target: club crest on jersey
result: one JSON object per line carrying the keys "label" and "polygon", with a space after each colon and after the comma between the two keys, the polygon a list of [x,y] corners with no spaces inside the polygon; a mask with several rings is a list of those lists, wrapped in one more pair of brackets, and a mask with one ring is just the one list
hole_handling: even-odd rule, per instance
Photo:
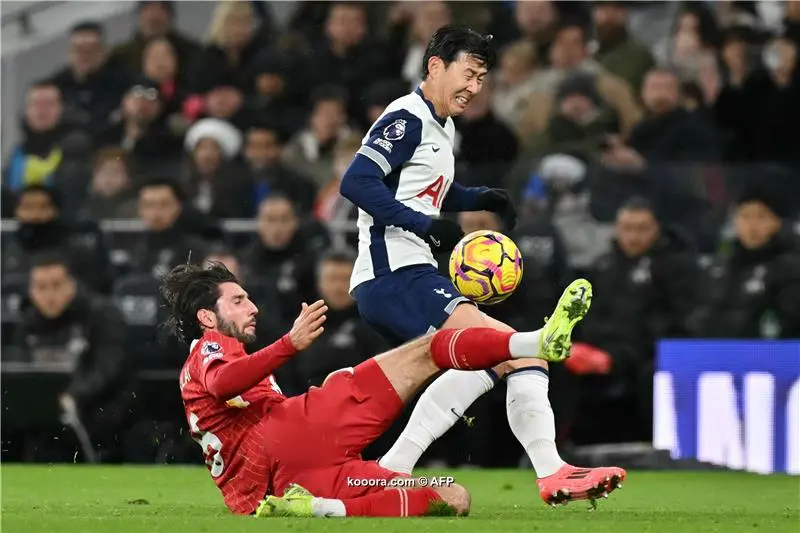
{"label": "club crest on jersey", "polygon": [[201,354],[204,358],[203,359],[203,364],[206,365],[211,361],[223,357],[224,354],[222,352],[221,347],[217,342],[206,341],[201,348]]}
{"label": "club crest on jersey", "polygon": [[407,121],[403,119],[397,119],[391,124],[384,128],[383,133],[384,138],[390,141],[394,141],[399,140],[403,138],[405,134]]}

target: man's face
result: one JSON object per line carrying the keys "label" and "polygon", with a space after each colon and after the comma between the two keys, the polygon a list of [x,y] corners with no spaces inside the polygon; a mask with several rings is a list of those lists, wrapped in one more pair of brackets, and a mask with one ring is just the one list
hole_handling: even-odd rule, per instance
{"label": "man's face", "polygon": [[49,131],[56,127],[62,116],[63,109],[60,91],[55,86],[36,87],[29,91],[26,103],[25,114],[26,123],[31,130],[38,133]]}
{"label": "man's face", "polygon": [[[256,317],[258,313],[258,307],[249,299],[248,295],[238,283],[229,282],[219,285],[219,291],[220,295],[217,301],[216,311],[213,315],[213,319],[209,319],[212,323],[210,327],[216,328],[220,333],[232,337],[245,344],[253,343],[256,339]],[[203,313],[203,309],[197,313]],[[204,318],[200,318],[202,324]]]}
{"label": "man's face", "polygon": [[104,48],[100,35],[93,31],[80,31],[75,33],[70,37],[69,52],[69,62],[73,71],[80,75],[86,75],[96,70],[102,63]]}
{"label": "man's face", "polygon": [[168,9],[163,5],[159,3],[149,3],[144,5],[140,8],[139,15],[139,31],[143,37],[149,39],[166,35],[170,29],[172,21]]}
{"label": "man's face", "polygon": [[609,3],[600,2],[595,5],[593,12],[594,23],[598,37],[602,41],[616,34],[626,27],[627,23],[627,10],[622,6]]}
{"label": "man's face", "polygon": [[170,187],[164,186],[153,186],[144,188],[140,191],[138,205],[139,215],[148,230],[153,231],[163,231],[172,227],[177,219],[181,212],[181,203],[175,195]]}
{"label": "man's face", "polygon": [[347,117],[343,103],[337,100],[324,100],[319,102],[315,106],[311,118],[311,128],[317,137],[322,142],[328,142],[337,136],[339,131],[346,121]]}
{"label": "man's face", "polygon": [[485,211],[477,212],[461,212],[459,215],[459,224],[466,235],[475,231],[483,230],[496,231],[500,232],[502,230],[500,221],[496,214]]}
{"label": "man's face", "polygon": [[122,105],[123,113],[126,119],[145,124],[149,123],[160,113],[160,102],[158,98],[158,89],[147,87],[137,85],[129,90],[123,97]]}
{"label": "man's face", "polygon": [[515,17],[517,25],[527,37],[536,37],[542,35],[557,22],[557,13],[551,1],[537,0],[521,0],[516,2],[515,13]]}
{"label": "man's face", "polygon": [[280,250],[286,248],[294,237],[299,227],[299,221],[295,212],[289,201],[283,198],[266,199],[260,206],[258,217],[258,232],[263,245],[269,249]]}
{"label": "man's face", "polygon": [[763,248],[781,228],[781,219],[774,214],[766,205],[757,201],[743,203],[736,211],[734,223],[736,235],[744,248],[752,250]]}
{"label": "man's face", "polygon": [[358,6],[340,4],[332,7],[329,13],[326,23],[326,31],[329,38],[335,43],[346,48],[350,48],[356,46],[362,42],[367,32],[366,14],[362,8]]}
{"label": "man's face", "polygon": [[586,45],[583,32],[579,27],[569,27],[559,31],[555,39],[551,48],[550,55],[551,62],[554,68],[561,69],[572,69],[577,67],[586,57]]}
{"label": "man's face", "polygon": [[562,116],[579,125],[585,125],[597,116],[598,111],[591,99],[584,95],[577,93],[573,93],[565,96],[559,103],[559,112]]}
{"label": "man's face", "polygon": [[76,293],[76,284],[63,265],[48,265],[34,268],[30,271],[29,284],[29,297],[36,308],[45,318],[52,319],[60,317],[72,301]]}
{"label": "man's face", "polygon": [[349,262],[333,261],[328,260],[322,263],[319,268],[318,281],[318,290],[321,296],[329,307],[334,310],[341,310],[346,309],[353,305],[353,301],[349,294],[350,277],[354,266]]}
{"label": "man's face", "polygon": [[638,257],[646,253],[655,243],[659,235],[659,226],[653,214],[649,210],[643,209],[630,210],[624,208],[617,216],[615,231],[617,241],[624,255],[630,258]]}
{"label": "man's face", "polygon": [[462,114],[473,97],[481,91],[487,71],[486,67],[476,58],[462,52],[446,68],[440,58],[434,58],[434,69],[430,71],[429,75],[439,87],[438,99],[444,107],[444,112],[446,116],[456,117]]}
{"label": "man's face", "polygon": [[261,130],[255,129],[248,132],[244,153],[246,159],[252,168],[259,169],[275,164],[280,160],[281,150],[281,145],[278,136],[274,131],[268,130]]}
{"label": "man's face", "polygon": [[647,75],[643,83],[642,90],[642,99],[648,111],[654,115],[662,115],[671,111],[677,108],[679,103],[679,84],[677,79],[672,73],[656,71]]}
{"label": "man's face", "polygon": [[42,224],[50,222],[56,219],[59,215],[58,211],[51,198],[46,192],[38,191],[30,191],[23,194],[19,199],[16,211],[16,218],[20,223],[27,224]]}

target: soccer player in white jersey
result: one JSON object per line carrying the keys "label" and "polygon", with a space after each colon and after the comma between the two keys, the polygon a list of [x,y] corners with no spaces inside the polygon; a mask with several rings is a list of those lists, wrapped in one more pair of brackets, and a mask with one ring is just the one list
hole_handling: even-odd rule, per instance
{"label": "soccer player in white jersey", "polygon": [[[465,26],[450,25],[440,28],[431,39],[423,59],[423,80],[415,91],[391,103],[369,131],[342,180],[341,193],[359,207],[359,253],[351,281],[351,291],[364,321],[398,344],[436,329],[459,329],[479,326],[508,331],[512,328],[483,314],[473,303],[459,294],[449,279],[439,274],[433,252],[449,252],[464,234],[455,222],[438,218],[440,213],[485,210],[498,213],[512,230],[517,215],[506,191],[481,187],[463,187],[454,181],[453,139],[455,131],[452,117],[460,115],[478,91],[497,59],[489,36],[483,36]],[[548,361],[561,361],[569,355],[571,331],[588,310],[591,300],[591,284],[579,279],[566,289],[555,312],[539,332],[539,358],[505,362],[488,371],[446,371],[425,390],[400,438],[380,461],[382,467],[408,474],[429,445],[448,430],[477,398],[491,389],[500,378],[507,383],[507,414],[510,427],[530,458],[537,475],[539,492],[544,501],[553,505],[575,499],[595,500],[618,488],[626,473],[621,467],[580,468],[564,463],[556,449],[554,416],[548,398]]]}

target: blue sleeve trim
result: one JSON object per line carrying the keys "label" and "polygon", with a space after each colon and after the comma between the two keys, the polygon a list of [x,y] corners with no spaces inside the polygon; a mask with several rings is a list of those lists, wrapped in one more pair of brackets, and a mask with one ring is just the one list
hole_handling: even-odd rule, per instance
{"label": "blue sleeve trim", "polygon": [[451,212],[472,211],[476,210],[477,196],[489,189],[486,187],[465,187],[454,181],[444,199],[442,206],[442,212]]}

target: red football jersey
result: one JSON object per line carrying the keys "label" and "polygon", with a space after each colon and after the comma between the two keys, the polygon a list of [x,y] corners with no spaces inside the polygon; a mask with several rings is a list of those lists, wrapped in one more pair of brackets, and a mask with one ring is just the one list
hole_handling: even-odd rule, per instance
{"label": "red football jersey", "polygon": [[286,399],[272,375],[241,395],[222,401],[215,398],[207,389],[206,377],[210,367],[242,357],[248,357],[243,345],[235,339],[216,332],[206,332],[201,339],[192,343],[190,354],[180,374],[180,389],[187,418],[193,437],[202,447],[206,464],[227,505],[234,513],[247,514],[254,512],[261,500],[265,497],[270,479],[269,462],[263,451],[266,435],[263,428],[265,421],[264,413],[269,406]]}

